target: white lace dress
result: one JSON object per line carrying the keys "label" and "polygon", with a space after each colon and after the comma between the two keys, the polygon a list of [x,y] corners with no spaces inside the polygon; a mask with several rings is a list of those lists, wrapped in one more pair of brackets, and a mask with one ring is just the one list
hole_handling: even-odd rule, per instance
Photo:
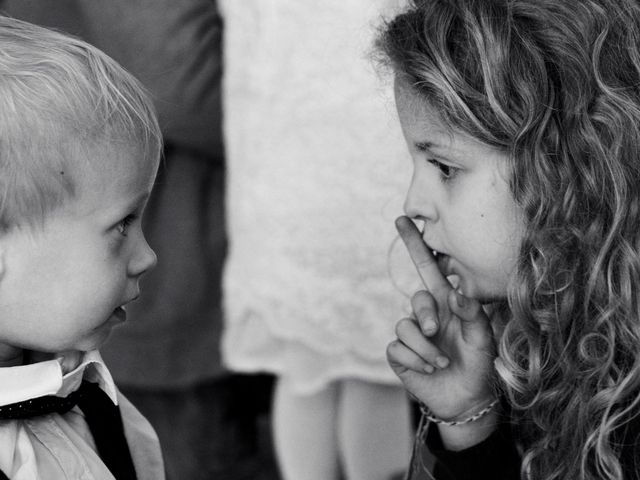
{"label": "white lace dress", "polygon": [[388,274],[388,250],[395,236],[393,221],[402,211],[403,196],[411,176],[411,163],[402,139],[392,96],[391,74],[380,75],[370,57],[376,27],[384,14],[396,12],[398,0],[229,0],[221,4],[225,22],[225,63],[224,98],[228,177],[227,217],[230,245],[224,280],[226,326],[223,337],[223,358],[229,368],[241,371],[266,371],[291,376],[299,392],[313,392],[335,379],[355,378],[382,383],[398,383],[385,360],[385,347],[392,338],[395,323],[407,310],[407,299],[393,286]]}

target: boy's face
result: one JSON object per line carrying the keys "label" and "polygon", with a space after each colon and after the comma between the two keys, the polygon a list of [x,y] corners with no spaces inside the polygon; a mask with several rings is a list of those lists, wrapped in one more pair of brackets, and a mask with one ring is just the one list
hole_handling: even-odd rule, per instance
{"label": "boy's face", "polygon": [[92,350],[103,344],[114,326],[125,321],[127,315],[121,307],[139,297],[139,277],[156,264],[156,256],[147,243],[141,229],[141,217],[155,178],[157,163],[145,160],[135,148],[116,148],[110,150],[103,148],[98,150],[91,162],[93,171],[82,172],[79,168],[71,173],[78,193],[63,206],[47,216],[43,227],[15,228],[0,237],[0,251],[2,267],[0,274],[0,344],[46,352],[58,352],[68,350]]}
{"label": "boy's face", "polygon": [[412,180],[405,200],[405,212],[409,217],[424,221],[424,241],[431,249],[440,252],[438,263],[444,275],[457,277],[461,291],[466,295],[486,302],[505,297],[510,273],[514,270],[524,229],[523,213],[513,199],[506,177],[508,157],[503,153],[464,135],[453,133],[442,124],[436,111],[414,93],[402,79],[397,79],[395,88],[396,103],[403,132],[413,160],[414,168]]}

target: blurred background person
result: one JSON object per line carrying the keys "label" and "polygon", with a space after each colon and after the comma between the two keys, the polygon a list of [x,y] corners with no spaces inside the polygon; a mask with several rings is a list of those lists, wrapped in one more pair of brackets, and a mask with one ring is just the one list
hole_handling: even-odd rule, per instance
{"label": "blurred background person", "polygon": [[74,33],[105,51],[143,82],[154,97],[165,139],[165,158],[145,214],[146,237],[160,259],[157,269],[143,279],[143,296],[128,309],[128,323],[115,331],[102,353],[118,385],[153,424],[161,440],[169,480],[277,479],[268,447],[259,441],[257,415],[262,412],[260,400],[269,396],[269,378],[232,375],[221,364],[219,350],[221,327],[221,272],[226,250],[224,218],[224,153],[221,129],[222,23],[215,0],[59,0],[54,3],[43,0],[7,0],[2,7],[8,15]]}
{"label": "blurred background person", "polygon": [[307,0],[227,0],[220,3],[225,25],[225,76],[223,82],[228,173],[227,217],[230,247],[224,278],[225,329],[222,354],[228,367],[239,372],[269,372],[278,375],[273,407],[273,431],[280,470],[285,480],[384,480],[400,477],[409,460],[411,430],[407,397],[386,363],[385,348],[393,336],[394,320],[406,301],[393,286],[387,273],[388,250],[395,235],[393,220],[401,211],[402,187],[411,168],[395,118],[394,105],[368,57],[381,13],[395,11],[397,0],[328,0],[320,3]]}

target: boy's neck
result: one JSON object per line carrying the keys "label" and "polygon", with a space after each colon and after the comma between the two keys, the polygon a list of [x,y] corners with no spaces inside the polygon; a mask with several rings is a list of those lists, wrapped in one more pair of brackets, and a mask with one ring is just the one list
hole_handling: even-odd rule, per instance
{"label": "boy's neck", "polygon": [[0,344],[0,368],[31,364],[54,359],[58,359],[62,367],[63,375],[73,370],[79,365],[82,358],[83,352],[73,351],[57,354],[20,349]]}
{"label": "boy's neck", "polygon": [[21,365],[25,363],[24,354],[24,350],[6,345],[0,343],[0,368],[5,367],[9,367]]}
{"label": "boy's neck", "polygon": [[58,360],[61,366],[63,374],[67,374],[76,368],[80,363],[85,352],[75,351],[70,351],[55,353],[49,353],[33,351],[25,351],[25,363],[36,363],[56,359]]}

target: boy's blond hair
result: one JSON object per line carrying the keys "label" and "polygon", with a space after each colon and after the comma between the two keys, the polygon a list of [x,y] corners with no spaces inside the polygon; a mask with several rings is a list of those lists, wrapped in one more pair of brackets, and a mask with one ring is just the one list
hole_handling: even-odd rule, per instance
{"label": "boy's blond hair", "polygon": [[14,19],[0,16],[0,232],[18,225],[40,223],[48,213],[62,205],[76,194],[77,184],[73,179],[79,168],[100,167],[91,163],[104,156],[96,155],[96,147],[118,149],[139,145],[143,158],[135,158],[141,162],[158,161],[161,145],[161,135],[153,106],[140,83],[113,60],[96,48],[76,38]]}

